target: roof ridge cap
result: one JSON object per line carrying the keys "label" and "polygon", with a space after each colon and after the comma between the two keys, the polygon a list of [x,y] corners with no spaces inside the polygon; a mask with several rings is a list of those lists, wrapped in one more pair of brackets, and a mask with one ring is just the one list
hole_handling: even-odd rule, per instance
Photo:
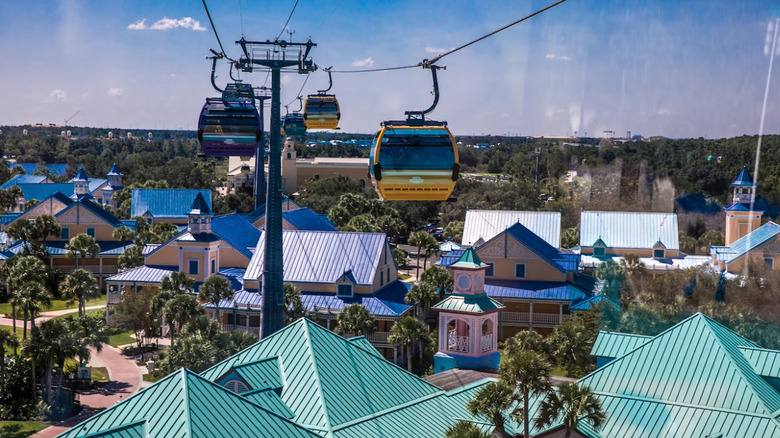
{"label": "roof ridge cap", "polygon": [[327,436],[332,437],[334,429],[329,417],[329,413],[325,402],[325,398],[322,386],[315,356],[315,350],[311,341],[309,330],[310,330],[309,323],[305,318],[301,318],[303,322],[303,331],[307,347],[310,353],[309,356],[313,371],[316,390],[319,396],[319,403],[324,416],[325,428],[327,432]]}
{"label": "roof ridge cap", "polygon": [[182,367],[180,373],[182,376],[181,381],[182,379],[182,396],[184,399],[184,414],[186,423],[187,435],[189,437],[193,436],[192,426],[192,422],[190,416],[190,399],[188,391],[188,376],[189,378],[188,368]]}

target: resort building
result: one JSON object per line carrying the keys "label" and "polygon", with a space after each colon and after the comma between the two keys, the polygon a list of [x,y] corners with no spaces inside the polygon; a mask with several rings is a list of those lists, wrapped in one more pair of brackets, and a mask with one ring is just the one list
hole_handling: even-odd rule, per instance
{"label": "resort building", "polygon": [[[579,254],[561,251],[554,247],[520,223],[516,223],[473,249],[482,263],[486,263],[484,292],[505,307],[498,313],[498,340],[502,341],[525,329],[532,329],[546,335],[570,317],[569,306],[590,297],[596,285],[596,279],[579,273]],[[463,256],[465,250],[454,250],[440,258],[438,264],[446,268],[455,263]]]}
{"label": "resort building", "polygon": [[133,189],[132,192],[130,217],[144,217],[149,223],[164,222],[171,223],[175,225],[187,225],[191,205],[198,194],[202,196],[210,210],[212,206],[211,193],[210,189],[184,189],[153,188],[149,189]]}
{"label": "resort building", "polygon": [[66,183],[54,183],[48,177],[35,175],[16,175],[4,183],[1,188],[7,190],[16,185],[21,191],[21,195],[17,197],[16,202],[10,212],[15,213],[22,213],[29,207],[28,203],[33,200],[40,202],[58,192],[73,199],[85,194],[91,195],[94,201],[100,204],[106,203],[106,194],[122,188],[121,173],[112,176],[112,172],[119,172],[115,163],[106,179],[96,178],[89,178],[82,167],[76,176]]}

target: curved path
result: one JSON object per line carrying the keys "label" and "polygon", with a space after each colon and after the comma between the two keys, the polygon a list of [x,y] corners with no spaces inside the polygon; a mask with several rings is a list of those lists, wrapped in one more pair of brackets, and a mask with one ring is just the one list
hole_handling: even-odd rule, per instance
{"label": "curved path", "polygon": [[104,387],[86,391],[79,391],[81,404],[83,409],[79,415],[57,423],[31,436],[35,438],[49,438],[54,437],[71,427],[124,399],[135,393],[138,389],[141,381],[141,377],[138,367],[132,359],[122,355],[118,349],[105,345],[99,353],[93,350],[90,366],[105,366],[109,372],[110,383]]}
{"label": "curved path", "polygon": [[[66,309],[62,310],[42,312],[36,319],[36,325],[41,322],[60,316],[78,312],[78,309]],[[13,320],[9,318],[0,317],[0,325],[11,327],[13,326]],[[86,306],[87,311],[95,309],[101,309],[105,308],[105,305]],[[21,330],[23,327],[21,319],[17,318],[17,330]],[[30,330],[30,322],[27,320],[27,326]]]}

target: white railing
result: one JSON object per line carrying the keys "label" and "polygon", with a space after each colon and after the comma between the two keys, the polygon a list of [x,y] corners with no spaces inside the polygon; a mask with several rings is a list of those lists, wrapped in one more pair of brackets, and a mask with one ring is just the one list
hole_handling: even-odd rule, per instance
{"label": "white railing", "polygon": [[260,327],[256,326],[250,326],[248,327],[244,325],[223,324],[222,324],[222,331],[239,331],[246,332],[251,334],[258,335],[260,331]]}
{"label": "white railing", "polygon": [[450,332],[448,338],[448,351],[467,353],[469,352],[469,340],[470,340],[468,336],[457,336],[454,332]]}
{"label": "white railing", "polygon": [[529,312],[512,312],[504,311],[501,315],[501,319],[505,322],[522,323],[529,323]]}
{"label": "white railing", "polygon": [[483,335],[481,338],[481,352],[484,352],[489,351],[493,349],[493,334],[486,334],[488,335]]}
{"label": "white railing", "polygon": [[368,341],[373,344],[389,344],[388,338],[391,333],[389,332],[375,332],[365,336]]}
{"label": "white railing", "polygon": [[528,312],[511,312],[503,311],[501,318],[502,322],[539,325],[560,325],[566,320],[572,317],[572,315],[566,314],[533,313],[532,315]]}

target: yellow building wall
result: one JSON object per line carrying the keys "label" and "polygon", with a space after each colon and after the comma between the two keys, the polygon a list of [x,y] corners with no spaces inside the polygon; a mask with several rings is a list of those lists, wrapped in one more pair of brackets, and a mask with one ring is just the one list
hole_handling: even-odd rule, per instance
{"label": "yellow building wall", "polygon": [[20,218],[25,218],[29,220],[32,220],[43,215],[49,215],[53,216],[57,214],[67,207],[64,204],[58,201],[51,199],[53,200],[48,200],[37,205],[19,217]]}
{"label": "yellow building wall", "polygon": [[[372,287],[372,291],[375,291],[386,285],[397,278],[397,269],[395,266],[392,256],[392,251],[388,243],[385,242],[375,275]],[[389,269],[389,277],[388,274],[388,267]]]}
{"label": "yellow building wall", "polygon": [[226,268],[231,267],[240,268],[244,268],[248,267],[250,259],[226,243],[220,241],[219,250],[219,262],[220,268]]}
{"label": "yellow building wall", "polygon": [[761,226],[761,212],[726,212],[725,246],[729,246],[735,241],[751,232]]}
{"label": "yellow building wall", "polygon": [[780,269],[780,238],[776,238],[758,247],[745,256],[738,259],[733,262],[728,264],[725,268],[732,272],[739,272],[743,271],[745,267],[745,263],[749,260],[756,264],[763,264],[765,258],[769,258],[773,260],[773,270],[777,270]]}
{"label": "yellow building wall", "polygon": [[145,261],[145,265],[178,266],[179,262],[179,251],[178,246],[172,242],[161,248],[159,248],[153,253],[146,256]]}
{"label": "yellow building wall", "polygon": [[515,263],[524,263],[526,267],[524,280],[541,281],[554,281],[558,282],[566,280],[566,274],[561,272],[547,262],[543,260],[521,243],[511,236],[506,236],[502,233],[478,249],[477,253],[483,262],[494,264],[493,277],[485,277],[489,279],[518,279],[515,275]]}
{"label": "yellow building wall", "polygon": [[[70,207],[59,215],[56,219],[62,228],[68,228],[70,238],[74,237],[79,234],[87,234],[87,228],[95,228],[95,240],[113,240],[113,232],[115,228],[99,217],[82,208],[75,205]],[[51,240],[60,240],[58,236]]]}

